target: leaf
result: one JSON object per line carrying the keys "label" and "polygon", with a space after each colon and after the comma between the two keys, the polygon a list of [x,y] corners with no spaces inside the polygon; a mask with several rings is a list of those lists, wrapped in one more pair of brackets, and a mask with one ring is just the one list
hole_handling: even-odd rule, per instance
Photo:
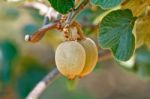
{"label": "leaf", "polygon": [[134,16],[140,16],[144,11],[148,5],[150,0],[128,0],[121,5],[122,9],[128,9],[132,10]]}
{"label": "leaf", "polygon": [[92,3],[99,6],[104,9],[109,9],[114,7],[122,3],[124,1],[122,0],[91,0]]}
{"label": "leaf", "polygon": [[50,2],[52,7],[57,11],[63,14],[66,14],[70,9],[74,7],[74,1],[76,0],[49,0],[49,2]]}
{"label": "leaf", "polygon": [[133,53],[135,48],[135,38],[133,34],[132,35],[132,31],[136,18],[134,17],[133,16],[131,11],[126,9],[127,10],[118,10],[110,12],[109,14],[104,17],[101,23],[100,28],[99,42],[100,46],[104,48],[108,48],[111,49],[115,58],[121,61],[125,61],[129,60]]}
{"label": "leaf", "polygon": [[136,39],[136,45],[140,45],[138,47],[142,45],[144,43],[148,46],[146,47],[150,47],[150,16],[143,16],[139,18],[138,19],[136,23],[135,31]]}

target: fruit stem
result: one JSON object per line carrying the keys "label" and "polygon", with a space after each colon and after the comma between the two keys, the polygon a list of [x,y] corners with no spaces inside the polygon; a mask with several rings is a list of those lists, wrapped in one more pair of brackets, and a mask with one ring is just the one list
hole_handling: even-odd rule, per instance
{"label": "fruit stem", "polygon": [[81,26],[78,22],[74,21],[72,25],[76,27],[77,29],[77,33],[79,36],[78,40],[79,39],[80,40],[85,39],[84,33],[82,29],[81,30]]}

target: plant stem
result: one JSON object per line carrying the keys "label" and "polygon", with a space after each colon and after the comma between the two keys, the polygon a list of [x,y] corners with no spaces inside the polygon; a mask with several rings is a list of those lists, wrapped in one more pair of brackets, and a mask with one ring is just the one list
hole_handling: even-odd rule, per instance
{"label": "plant stem", "polygon": [[81,30],[81,25],[79,23],[75,21],[73,21],[72,26],[77,28],[77,33],[79,36],[79,38],[80,40],[85,38],[84,35],[82,28]]}
{"label": "plant stem", "polygon": [[[78,6],[80,7],[78,7],[71,12],[64,23],[60,22],[61,18],[59,21],[53,22],[49,24],[45,23],[48,25],[45,25],[32,35],[30,36],[31,35],[26,35],[25,38],[26,41],[33,42],[37,42],[42,39],[45,34],[48,30],[55,29],[63,30],[64,27],[69,24],[73,24],[72,23],[79,12],[88,4],[89,0],[85,0]],[[47,20],[46,21],[47,23]]]}
{"label": "plant stem", "polygon": [[46,16],[44,17],[43,26],[44,26],[48,24],[49,24],[49,20],[48,16]]}
{"label": "plant stem", "polygon": [[85,1],[81,2],[81,4],[75,9],[71,12],[70,13],[68,16],[67,21],[66,19],[65,26],[67,24],[71,24],[74,20],[77,15],[89,2],[89,0],[83,0]]}
{"label": "plant stem", "polygon": [[37,42],[42,39],[45,34],[48,30],[57,29],[55,28],[59,29],[60,27],[60,25],[58,21],[56,22],[55,22],[45,25],[32,35],[26,35],[25,38],[26,41],[32,42],[34,42],[32,43]]}
{"label": "plant stem", "polygon": [[53,70],[47,75],[46,76],[43,80],[39,82],[36,86],[29,94],[26,98],[27,99],[38,99],[38,98],[41,94],[47,87],[50,83],[52,83],[53,80],[57,77],[58,77],[59,73],[57,69],[56,68]]}

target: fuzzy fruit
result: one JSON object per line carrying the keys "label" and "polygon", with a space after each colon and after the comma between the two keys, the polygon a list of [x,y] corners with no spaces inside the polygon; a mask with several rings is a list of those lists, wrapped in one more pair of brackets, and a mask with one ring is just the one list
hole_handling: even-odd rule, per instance
{"label": "fuzzy fruit", "polygon": [[82,45],[75,41],[66,41],[62,43],[57,47],[55,55],[55,59],[56,65],[58,69],[63,75],[68,77],[68,79],[73,79],[78,75],[80,74],[83,69],[84,68],[86,56],[84,48],[83,49]]}
{"label": "fuzzy fruit", "polygon": [[92,39],[88,38],[85,39],[78,42],[84,47],[86,54],[86,59],[84,68],[80,74],[77,76],[82,77],[88,75],[91,71],[92,73],[92,71],[96,65],[98,58],[98,52],[97,47],[95,43]]}

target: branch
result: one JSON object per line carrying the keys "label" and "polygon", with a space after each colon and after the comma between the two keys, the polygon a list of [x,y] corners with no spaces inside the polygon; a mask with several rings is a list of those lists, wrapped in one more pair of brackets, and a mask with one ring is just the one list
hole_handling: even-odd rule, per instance
{"label": "branch", "polygon": [[[38,99],[38,98],[47,87],[49,85],[50,85],[55,78],[58,77],[59,73],[60,72],[56,69],[58,68],[56,68],[53,70],[48,74],[46,76],[43,80],[38,83],[35,87],[29,94],[26,99]],[[99,58],[98,61],[102,61],[107,60],[112,58],[110,51],[106,50],[104,50],[106,51],[102,50],[100,51],[99,52],[99,56],[98,54]]]}
{"label": "branch", "polygon": [[104,61],[111,59],[112,59],[112,55],[110,51],[108,50],[103,50],[101,48],[98,54],[98,60],[99,62]]}
{"label": "branch", "polygon": [[[73,24],[71,23],[75,21],[74,20],[77,15],[81,10],[82,9],[86,6],[89,1],[90,0],[84,0],[79,6],[70,13],[63,25],[61,24],[60,20],[47,25],[45,25],[40,29],[32,35],[30,36],[31,35],[26,35],[25,40],[28,41],[32,42],[36,42],[42,39],[42,38],[48,30],[55,29],[57,29],[62,30],[64,27],[65,26],[68,24]],[[37,99],[41,94],[47,87],[50,83],[51,84],[54,79],[59,75],[59,70],[58,72],[57,68],[56,68],[53,70],[48,74],[47,75],[42,81],[40,81],[30,93],[27,97],[26,99]],[[99,52],[99,56],[98,54],[99,58],[98,61],[102,61],[107,60],[111,58],[112,58],[110,51],[106,50],[108,51],[100,50]]]}
{"label": "branch", "polygon": [[26,35],[25,38],[26,41],[33,42],[37,42],[42,39],[45,34],[48,30],[55,29],[59,29],[59,30],[64,28],[67,24],[73,24],[71,23],[75,20],[74,19],[77,15],[86,5],[89,1],[90,0],[85,0],[78,6],[80,7],[78,7],[71,12],[64,23],[63,25],[61,22],[61,20],[57,21],[58,22],[53,22],[47,25],[45,25],[32,35],[30,36],[31,35]]}
{"label": "branch", "polygon": [[36,86],[29,94],[26,99],[38,99],[38,98],[41,94],[47,87],[48,85],[52,83],[52,82],[59,74],[58,70],[56,69],[55,69],[51,71],[43,80],[39,82]]}
{"label": "branch", "polygon": [[39,10],[40,14],[41,15],[45,15],[49,9],[49,7],[44,4],[40,2],[25,2],[23,6],[20,7],[22,7],[33,8]]}
{"label": "branch", "polygon": [[41,2],[36,2],[34,1],[30,2],[29,1],[25,2],[22,6],[19,7],[32,8],[39,10],[39,14],[43,16],[47,16],[49,20],[55,20],[59,18],[60,14],[52,8],[52,7],[45,4]]}
{"label": "branch", "polygon": [[55,22],[45,25],[32,35],[27,35],[25,36],[25,40],[31,42],[37,42],[42,39],[45,34],[48,30],[57,29],[55,28],[60,28],[60,23],[58,22]]}
{"label": "branch", "polygon": [[43,25],[44,26],[48,24],[49,24],[49,20],[48,16],[44,16]]}
{"label": "branch", "polygon": [[81,4],[75,9],[70,13],[65,23],[65,26],[67,24],[71,24],[74,20],[77,15],[89,2],[89,0],[83,0],[85,1],[81,2]]}

